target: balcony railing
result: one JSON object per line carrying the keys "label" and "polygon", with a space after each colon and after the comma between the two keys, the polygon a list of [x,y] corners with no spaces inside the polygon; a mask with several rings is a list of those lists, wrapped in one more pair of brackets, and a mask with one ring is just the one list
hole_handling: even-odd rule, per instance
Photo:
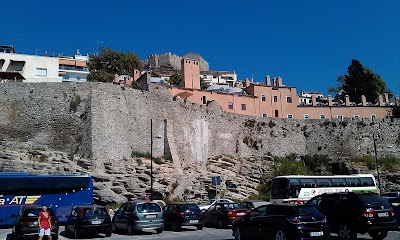
{"label": "balcony railing", "polygon": [[65,70],[80,71],[89,71],[89,69],[84,67],[80,67],[68,66],[59,66],[60,71],[61,70]]}

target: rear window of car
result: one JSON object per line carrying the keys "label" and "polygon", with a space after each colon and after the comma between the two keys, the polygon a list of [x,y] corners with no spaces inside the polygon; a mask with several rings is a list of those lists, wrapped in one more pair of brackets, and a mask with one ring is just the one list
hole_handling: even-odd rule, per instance
{"label": "rear window of car", "polygon": [[376,194],[361,194],[363,195],[359,195],[359,199],[365,204],[367,205],[371,205],[380,204],[386,208],[390,208],[390,205],[388,201],[382,197]]}
{"label": "rear window of car", "polygon": [[137,210],[139,213],[156,212],[161,212],[161,207],[156,203],[139,203],[137,206]]}
{"label": "rear window of car", "polygon": [[[41,209],[25,209],[23,213],[23,216],[26,217],[33,217],[38,216],[39,212],[41,212]],[[48,209],[47,211],[49,212],[51,216],[54,216],[54,213],[52,209]]]}
{"label": "rear window of car", "polygon": [[308,207],[297,207],[295,211],[298,214],[308,214],[306,215],[313,214],[319,214],[320,212],[314,207],[310,207],[306,206]]}
{"label": "rear window of car", "polygon": [[186,205],[181,205],[180,207],[181,211],[198,211],[200,210],[198,206],[194,204],[184,204]]}
{"label": "rear window of car", "polygon": [[107,215],[107,213],[105,209],[106,208],[87,208],[89,209],[84,209],[84,215],[87,216],[94,216],[103,215]]}
{"label": "rear window of car", "polygon": [[228,209],[241,209],[245,208],[245,207],[238,203],[228,203],[224,204],[224,207]]}

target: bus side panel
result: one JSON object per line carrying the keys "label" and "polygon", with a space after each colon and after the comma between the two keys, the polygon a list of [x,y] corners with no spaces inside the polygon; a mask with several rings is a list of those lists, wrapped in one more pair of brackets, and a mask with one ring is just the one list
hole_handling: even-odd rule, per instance
{"label": "bus side panel", "polygon": [[0,207],[0,226],[10,226],[15,225],[16,222],[18,218],[21,207],[19,206],[10,206],[6,207],[2,206],[4,207]]}

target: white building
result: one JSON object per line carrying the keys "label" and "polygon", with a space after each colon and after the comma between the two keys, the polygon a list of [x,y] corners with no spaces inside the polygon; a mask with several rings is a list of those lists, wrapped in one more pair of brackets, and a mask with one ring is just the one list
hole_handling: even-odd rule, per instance
{"label": "white building", "polygon": [[90,72],[88,68],[87,67],[87,63],[90,57],[86,56],[82,56],[79,52],[79,50],[77,50],[77,54],[73,57],[69,57],[61,56],[59,58],[59,75],[62,79],[63,82],[85,82],[87,81],[87,77]]}
{"label": "white building", "polygon": [[235,84],[237,80],[237,74],[233,71],[216,71],[209,70],[205,71],[201,71],[200,73],[200,77],[210,86],[216,84],[226,84],[231,87],[235,86]]}
{"label": "white building", "polygon": [[54,57],[41,56],[22,54],[16,54],[13,48],[11,47],[0,46],[0,71],[4,72],[13,73],[19,73],[23,77],[22,82],[62,82],[58,72],[59,62],[58,58]]}
{"label": "white building", "polygon": [[318,102],[319,101],[324,100],[327,98],[320,92],[309,92],[302,90],[299,96],[299,101],[300,105],[312,105],[312,101],[311,100],[312,96],[315,96]]}

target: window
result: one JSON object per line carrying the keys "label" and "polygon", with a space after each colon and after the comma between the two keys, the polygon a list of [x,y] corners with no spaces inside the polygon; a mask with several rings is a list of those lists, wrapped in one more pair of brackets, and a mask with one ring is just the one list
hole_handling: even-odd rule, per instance
{"label": "window", "polygon": [[309,114],[304,114],[304,119],[309,119]]}
{"label": "window", "polygon": [[78,81],[81,80],[81,76],[77,76],[76,78]]}
{"label": "window", "polygon": [[228,102],[228,109],[233,109],[233,103],[232,102]]}
{"label": "window", "polygon": [[287,103],[292,103],[292,97],[288,96],[286,98]]}
{"label": "window", "polygon": [[323,114],[321,114],[320,117],[320,119],[325,119],[325,115]]}
{"label": "window", "polygon": [[47,68],[36,68],[36,76],[47,76]]}
{"label": "window", "polygon": [[359,115],[354,115],[353,118],[357,120],[361,118],[360,117]]}
{"label": "window", "polygon": [[268,117],[268,114],[266,113],[262,113],[262,117]]}
{"label": "window", "polygon": [[343,121],[344,117],[343,119],[343,115],[337,115],[337,119],[341,121]]}
{"label": "window", "polygon": [[377,115],[373,114],[371,116],[371,121],[375,121],[376,120],[376,116]]}
{"label": "window", "polygon": [[241,104],[241,109],[245,111],[246,109],[246,104]]}
{"label": "window", "polygon": [[293,119],[293,115],[292,114],[288,114],[287,117],[289,119]]}
{"label": "window", "polygon": [[276,104],[278,101],[278,97],[277,96],[273,96],[273,100]]}
{"label": "window", "polygon": [[266,95],[264,94],[261,95],[261,100],[262,102],[266,102]]}
{"label": "window", "polygon": [[206,104],[207,103],[206,96],[203,96],[202,99],[203,104]]}

